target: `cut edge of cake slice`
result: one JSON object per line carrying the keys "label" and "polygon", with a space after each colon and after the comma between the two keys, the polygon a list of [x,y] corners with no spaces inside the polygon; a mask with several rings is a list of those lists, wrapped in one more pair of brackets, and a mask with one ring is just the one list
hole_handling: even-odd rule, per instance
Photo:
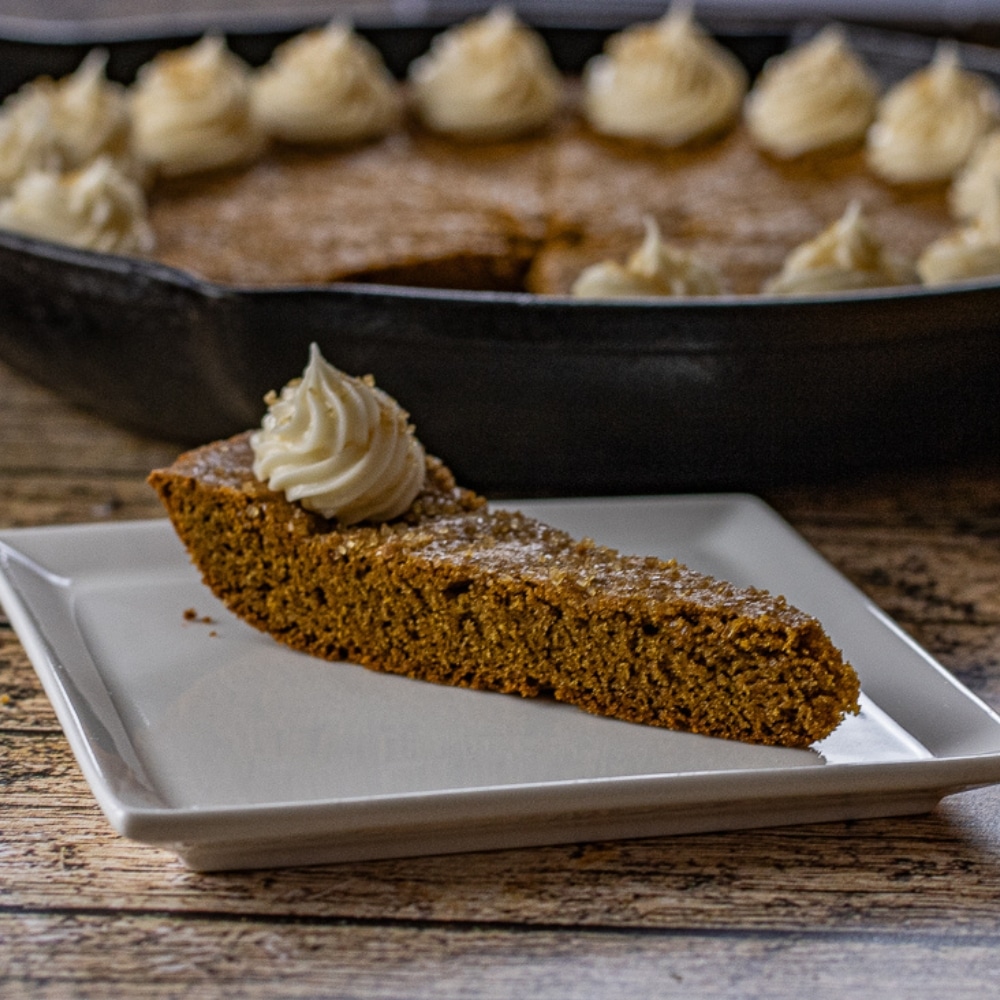
{"label": "cut edge of cake slice", "polygon": [[829,735],[847,714],[858,712],[859,679],[816,619],[765,591],[735,587],[668,560],[626,555],[567,534],[524,515],[491,508],[482,497],[459,487],[443,463],[428,457],[426,485],[405,513],[388,523],[344,526],[285,498],[255,478],[249,433],[191,451],[148,477],[206,584],[236,615],[290,647],[329,660],[341,660],[433,682],[531,696],[550,696],[593,713],[633,722],[755,743],[805,748]]}

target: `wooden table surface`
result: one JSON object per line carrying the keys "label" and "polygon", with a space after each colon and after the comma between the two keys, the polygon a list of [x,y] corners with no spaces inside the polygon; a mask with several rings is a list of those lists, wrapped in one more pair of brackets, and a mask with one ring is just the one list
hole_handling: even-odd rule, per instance
{"label": "wooden table surface", "polygon": [[[598,998],[663,996],[708,997],[987,997],[1000,989],[1000,787],[952,795],[928,816],[414,859],[246,873],[194,874],[167,852],[126,841],[113,833],[89,791],[17,637],[0,616],[0,997],[465,997]],[[958,468],[848,477],[830,487],[782,489],[766,498],[825,555],[974,691],[1000,709],[1000,462],[981,461]],[[143,481],[148,469],[174,456],[175,446],[141,439],[89,417],[0,365],[0,527],[156,517],[161,510]]]}

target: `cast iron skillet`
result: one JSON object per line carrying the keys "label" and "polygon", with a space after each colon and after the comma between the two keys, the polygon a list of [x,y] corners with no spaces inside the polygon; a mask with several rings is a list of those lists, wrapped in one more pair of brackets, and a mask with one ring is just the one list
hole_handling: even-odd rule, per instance
{"label": "cast iron skillet", "polygon": [[[996,453],[1000,435],[1000,282],[988,281],[943,291],[903,288],[795,301],[761,297],[617,303],[580,302],[514,293],[458,292],[361,285],[243,290],[213,284],[150,262],[82,251],[0,232],[0,358],[76,403],[120,425],[181,444],[200,443],[258,424],[265,394],[301,371],[314,339],[331,361],[350,373],[370,373],[409,410],[422,440],[467,484],[493,495],[636,493],[725,488],[751,490],[863,468],[950,461],[971,454]],[[59,76],[74,69],[88,45],[0,43],[2,94],[44,71]],[[934,41],[863,30],[853,40],[889,83],[930,60]],[[793,29],[749,27],[720,35],[754,71],[789,43]],[[440,25],[375,29],[368,33],[398,73],[425,47]],[[560,67],[572,72],[599,49],[607,30],[556,29],[545,32]],[[109,44],[112,75],[127,81],[156,50],[190,42],[191,38],[127,39]],[[288,32],[230,35],[232,48],[259,64]],[[965,63],[1000,78],[1000,53],[966,47]]]}

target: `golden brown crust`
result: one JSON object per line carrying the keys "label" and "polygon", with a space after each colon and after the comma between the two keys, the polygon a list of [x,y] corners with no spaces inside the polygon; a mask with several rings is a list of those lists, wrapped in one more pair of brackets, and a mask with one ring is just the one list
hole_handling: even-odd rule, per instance
{"label": "golden brown crust", "polygon": [[446,467],[429,459],[428,485],[406,516],[389,524],[343,527],[292,504],[253,478],[246,434],[190,453],[149,477],[209,587],[240,617],[292,647],[331,660],[350,659],[370,667],[432,681],[531,696],[547,694],[590,711],[631,721],[756,742],[804,747],[829,734],[845,713],[857,710],[858,679],[816,621],[776,596],[719,582],[671,561],[621,555],[518,514],[490,509],[481,498],[456,486]]}

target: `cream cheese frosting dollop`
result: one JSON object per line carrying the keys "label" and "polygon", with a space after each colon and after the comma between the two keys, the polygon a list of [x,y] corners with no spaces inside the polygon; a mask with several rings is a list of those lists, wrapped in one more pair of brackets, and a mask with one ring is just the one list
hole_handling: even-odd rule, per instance
{"label": "cream cheese frosting dollop", "polygon": [[932,286],[1000,274],[1000,177],[996,177],[984,193],[984,202],[975,221],[935,241],[926,247],[917,262],[917,271],[924,284]]}
{"label": "cream cheese frosting dollop", "polygon": [[880,102],[876,118],[867,135],[867,157],[872,170],[892,183],[925,183],[948,180],[965,164],[980,139],[1000,121],[1000,93],[984,76],[966,70],[961,66],[958,50],[953,44],[940,43],[931,65],[908,76],[889,91]]}
{"label": "cream cheese frosting dollop", "polygon": [[744,103],[748,129],[759,146],[783,158],[793,158],[816,150],[862,143],[875,114],[879,96],[879,82],[861,59],[850,49],[844,31],[836,25],[821,31],[810,41],[768,61]]}
{"label": "cream cheese frosting dollop", "polygon": [[603,53],[590,59],[584,70],[584,112],[591,126],[600,133],[649,141],[668,146],[678,146],[722,130],[737,118],[748,86],[747,73],[735,56],[704,33],[694,20],[690,6],[675,4],[659,22],[631,26],[608,40]]}
{"label": "cream cheese frosting dollop", "polygon": [[426,473],[425,453],[410,424],[408,415],[389,395],[377,388],[371,378],[351,378],[326,361],[313,343],[305,372],[277,393],[267,396],[269,409],[250,441],[254,454],[253,474],[271,488],[310,510],[346,524],[389,520],[405,512],[423,487]]}
{"label": "cream cheese frosting dollop", "polygon": [[805,295],[902,285],[916,279],[908,262],[887,252],[871,231],[858,202],[852,202],[842,217],[814,238],[793,250],[786,259],[780,273],[765,284],[763,292],[776,295]]}
{"label": "cream cheese frosting dollop", "polygon": [[74,246],[105,252],[128,254],[147,253],[153,248],[154,238],[148,222],[144,195],[138,184],[123,172],[108,157],[99,157],[86,167],[64,175],[51,171],[32,171],[17,182],[10,196],[0,201],[0,227]]}
{"label": "cream cheese frosting dollop", "polygon": [[397,86],[376,49],[344,22],[333,22],[324,28],[302,33],[279,46],[270,60],[254,78],[252,98],[254,116],[268,134],[292,143],[349,143],[377,137],[390,131],[401,119],[401,101]]}
{"label": "cream cheese frosting dollop", "polygon": [[623,298],[647,296],[707,296],[721,294],[724,290],[723,280],[715,269],[681,249],[664,243],[655,220],[648,217],[644,220],[646,232],[643,242],[623,265],[615,261],[604,261],[584,269],[574,283],[570,294],[579,298]]}
{"label": "cream cheese frosting dollop", "polygon": [[264,144],[263,134],[251,115],[249,66],[227,49],[222,37],[206,36],[193,46],[162,53],[140,69],[131,97],[133,143],[136,155],[164,176],[176,176],[248,162],[260,153]]}
{"label": "cream cheese frosting dollop", "polygon": [[497,7],[484,16],[463,23],[434,38],[430,50],[411,64],[409,75],[415,107],[423,122],[434,131],[475,140],[499,140],[512,138],[538,130],[548,123],[560,107],[562,80],[540,35],[519,21],[510,8]]}

